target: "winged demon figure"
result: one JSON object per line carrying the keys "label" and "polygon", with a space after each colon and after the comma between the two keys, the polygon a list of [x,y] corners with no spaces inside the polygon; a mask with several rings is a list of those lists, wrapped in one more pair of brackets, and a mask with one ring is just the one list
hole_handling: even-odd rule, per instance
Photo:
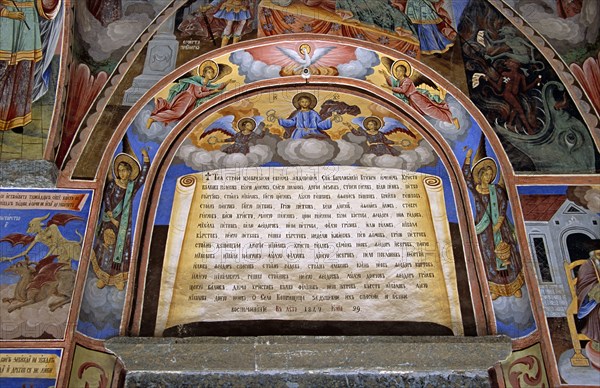
{"label": "winged demon figure", "polygon": [[[23,245],[28,247],[22,252],[9,258],[0,258],[0,261],[11,261],[18,258],[26,256],[36,244],[40,243],[47,246],[49,250],[45,256],[56,256],[59,263],[71,264],[71,260],[79,260],[81,252],[81,245],[83,237],[76,229],[75,233],[80,237],[79,241],[69,240],[63,236],[58,227],[63,226],[72,221],[84,221],[84,219],[78,216],[66,213],[56,213],[49,220],[50,212],[46,216],[33,218],[29,222],[26,234],[16,233],[12,233],[0,239],[0,242],[8,242],[14,247],[18,245]],[[48,221],[44,224],[48,218]]]}

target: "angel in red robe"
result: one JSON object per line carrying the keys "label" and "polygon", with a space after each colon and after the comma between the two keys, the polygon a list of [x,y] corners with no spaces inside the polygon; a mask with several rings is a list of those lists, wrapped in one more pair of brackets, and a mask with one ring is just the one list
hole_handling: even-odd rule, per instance
{"label": "angel in red robe", "polygon": [[213,60],[208,60],[203,62],[198,68],[199,75],[197,75],[179,80],[178,84],[171,88],[168,99],[158,98],[156,102],[156,106],[147,122],[148,129],[154,121],[162,122],[165,125],[175,121],[178,121],[204,102],[209,100],[222,92],[225,88],[232,80],[228,80],[222,83],[213,83],[219,78],[220,72],[222,76],[225,69],[230,68],[225,66],[219,66]]}
{"label": "angel in red robe", "polygon": [[[439,95],[433,94],[427,89],[415,86],[414,82],[411,78],[413,71],[411,66],[407,61],[399,60],[390,65],[390,76],[386,76],[387,85],[381,85],[391,90],[395,96],[399,98],[404,102],[408,104],[420,114],[445,122],[453,124],[457,128],[459,128],[459,123],[457,118],[453,117],[448,105]],[[383,70],[379,70],[381,74],[385,74]]]}

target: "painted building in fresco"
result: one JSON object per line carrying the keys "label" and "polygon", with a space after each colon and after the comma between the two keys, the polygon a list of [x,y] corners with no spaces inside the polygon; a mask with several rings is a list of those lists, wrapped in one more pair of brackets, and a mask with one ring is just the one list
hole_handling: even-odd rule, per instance
{"label": "painted building in fresco", "polygon": [[548,317],[565,317],[566,309],[571,300],[571,295],[565,274],[564,263],[568,263],[585,258],[590,253],[580,251],[582,241],[598,239],[598,214],[569,200],[563,195],[542,196],[538,195],[525,195],[521,197],[526,228],[530,246],[537,268],[537,274],[545,312]]}

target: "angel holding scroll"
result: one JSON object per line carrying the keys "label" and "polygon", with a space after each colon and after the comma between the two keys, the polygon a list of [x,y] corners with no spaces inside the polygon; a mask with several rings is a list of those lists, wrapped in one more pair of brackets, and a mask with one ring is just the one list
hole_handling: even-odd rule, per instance
{"label": "angel holding scroll", "polygon": [[395,120],[384,118],[385,124],[384,126],[380,117],[370,116],[365,118],[361,117],[353,119],[354,124],[360,123],[361,127],[355,127],[346,122],[344,123],[351,131],[354,135],[366,137],[366,141],[368,148],[367,152],[378,156],[385,155],[399,156],[400,152],[393,148],[394,141],[390,140],[387,136],[397,132],[404,133],[412,137],[417,138],[414,134],[400,123]]}
{"label": "angel holding scroll", "polygon": [[[405,60],[398,60],[392,63],[389,58],[383,58],[382,62],[387,69],[389,73],[386,77],[387,84],[382,85],[383,87],[391,90],[394,95],[409,105],[421,114],[438,120],[453,124],[458,130],[459,126],[459,122],[457,118],[453,117],[448,105],[445,101],[445,92],[432,83],[424,77],[419,77],[418,86],[416,86],[412,78],[413,74],[412,66]],[[380,70],[380,74],[386,75],[386,71]]]}
{"label": "angel holding scroll", "polygon": [[[237,129],[233,127],[234,116],[230,115],[217,120],[204,130],[199,140],[203,139],[218,132],[222,133],[229,137],[221,142],[226,143],[234,143],[224,147],[221,151],[228,154],[240,153],[246,155],[250,152],[250,147],[253,142],[264,137],[270,130],[266,127],[261,116],[249,117],[244,117],[237,122]],[[216,138],[212,136],[208,138],[209,143],[215,142]]]}
{"label": "angel holding scroll", "polygon": [[231,72],[231,67],[224,65],[220,65],[210,59],[202,62],[195,71],[193,76],[179,80],[178,84],[172,87],[166,100],[159,97],[156,101],[156,107],[152,112],[146,125],[149,129],[154,121],[162,122],[165,125],[179,120],[201,104],[222,93],[226,86],[234,80],[230,79],[221,83],[215,83],[219,78]]}

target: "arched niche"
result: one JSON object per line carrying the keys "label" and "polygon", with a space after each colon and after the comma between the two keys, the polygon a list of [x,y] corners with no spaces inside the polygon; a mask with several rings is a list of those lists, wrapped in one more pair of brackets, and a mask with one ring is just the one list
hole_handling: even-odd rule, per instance
{"label": "arched niche", "polygon": [[[505,184],[507,193],[507,202],[515,203],[516,193],[512,184],[515,180],[508,158],[489,124],[469,99],[427,67],[398,55],[417,71],[431,79],[440,80],[439,90],[447,90],[464,116],[457,129],[453,124],[447,123],[457,131],[462,128],[460,141],[440,129],[435,120],[395,96],[376,83],[358,79],[327,75],[314,75],[307,80],[297,74],[238,85],[202,102],[167,126],[153,121],[148,129],[146,117],[142,113],[156,107],[156,97],[165,97],[173,86],[208,61],[227,66],[231,51],[222,49],[209,56],[202,56],[180,67],[154,87],[134,106],[114,132],[97,171],[99,189],[104,186],[103,177],[114,173],[114,157],[136,138],[136,156],[141,160],[140,150],[146,142],[149,147],[148,183],[136,195],[131,232],[131,264],[128,268],[127,284],[136,286],[120,290],[126,293],[118,310],[117,328],[108,337],[118,333],[142,333],[140,325],[145,318],[142,306],[146,290],[145,279],[152,242],[161,240],[153,238],[153,219],[156,208],[156,203],[166,172],[176,153],[187,137],[193,134],[197,125],[220,110],[245,99],[262,94],[286,92],[289,99],[296,93],[292,90],[336,90],[379,105],[392,112],[430,144],[442,160],[451,184],[457,211],[464,250],[470,291],[467,296],[475,307],[474,327],[477,334],[494,333],[508,334],[521,346],[528,344],[537,329],[529,301],[526,280],[531,281],[533,275],[523,265],[519,273],[521,289],[516,297],[517,288],[504,296],[523,305],[521,310],[526,311],[525,326],[513,330],[500,322],[494,302],[499,296],[489,289],[488,274],[482,256],[484,251],[475,231],[475,219],[482,214],[477,214],[472,190],[468,190],[461,169],[468,148],[485,150],[496,162],[498,173],[495,182]],[[272,46],[278,42],[300,44],[299,38],[260,39],[261,43],[249,42],[248,47]],[[522,239],[513,243],[517,258],[522,263],[526,246]],[[162,128],[162,134],[155,139],[150,136],[152,126]],[[506,218],[512,223],[512,208],[508,205]],[[102,217],[101,198],[98,197],[97,214]],[[513,312],[510,308],[503,314],[509,319]],[[338,41],[324,38],[325,45]],[[355,50],[359,48],[350,42],[344,42]],[[97,338],[106,338],[107,334],[100,334]],[[286,105],[292,110],[289,100]],[[90,250],[95,251],[97,243]],[[517,234],[520,226],[517,221]]]}
{"label": "arched niche", "polygon": [[[159,219],[157,209],[164,208],[169,199],[168,189],[161,200],[163,188],[174,185],[175,181],[168,174],[178,150],[187,139],[199,137],[199,127],[222,116],[224,112],[234,112],[247,102],[257,102],[261,106],[277,107],[273,96],[278,96],[280,109],[289,111],[291,105],[289,98],[301,91],[310,91],[326,100],[331,99],[337,94],[341,100],[355,99],[363,107],[377,107],[375,112],[381,117],[390,116],[402,124],[420,141],[426,141],[439,160],[436,164],[444,179],[447,205],[451,207],[456,219],[453,239],[460,241],[456,247],[460,261],[460,295],[462,315],[466,318],[466,333],[471,334],[482,334],[494,332],[495,328],[494,314],[489,301],[482,297],[487,292],[484,281],[483,288],[481,281],[485,276],[480,253],[477,247],[467,190],[459,161],[454,157],[455,152],[445,139],[434,129],[430,123],[408,106],[403,109],[387,100],[381,91],[366,83],[350,85],[331,85],[331,78],[309,83],[302,81],[297,83],[264,81],[233,96],[224,94],[214,98],[212,107],[206,110],[198,107],[184,118],[172,129],[167,129],[168,133],[159,147],[151,147],[147,182],[139,194],[139,209],[133,218],[136,222],[132,237],[131,263],[129,267],[127,294],[125,301],[124,318],[120,328],[131,327],[131,334],[148,334],[148,320],[153,320],[153,307],[144,304],[157,298],[152,295],[160,285],[156,276],[161,267],[156,264],[162,256],[151,254],[166,241],[164,213],[162,217],[162,227],[157,227],[155,220]],[[344,131],[337,122],[338,140]],[[110,166],[109,174],[113,174],[114,162],[110,157]],[[411,333],[406,327],[397,333]],[[359,117],[367,113],[354,113]],[[194,172],[188,169],[183,175]],[[107,209],[100,209],[101,215]],[[282,96],[288,96],[287,102]],[[265,103],[271,100],[271,106]],[[374,111],[368,111],[370,116]]]}
{"label": "arched niche", "polygon": [[[228,121],[227,117],[236,115],[233,124],[245,116],[241,111],[253,112],[255,116],[262,116],[268,123],[267,110],[275,110],[279,115],[288,116],[291,105],[290,100],[299,92],[309,92],[318,97],[317,110],[322,107],[322,102],[336,100],[358,108],[361,113],[354,113],[359,117],[371,116],[375,113],[386,120],[394,119],[405,123],[410,132],[411,137],[405,133],[399,135],[398,139],[402,138],[407,141],[414,140],[413,149],[417,147],[417,143],[424,141],[430,144],[437,160],[429,171],[439,171],[451,193],[447,198],[451,203],[447,205],[456,215],[454,237],[460,240],[460,223],[464,231],[469,230],[465,223],[468,218],[464,201],[464,186],[461,187],[460,169],[451,156],[452,152],[446,143],[431,127],[427,128],[427,124],[412,119],[392,105],[377,96],[355,88],[344,88],[322,85],[316,88],[303,84],[295,85],[284,84],[240,95],[235,98],[199,115],[180,128],[179,136],[171,143],[165,142],[158,152],[164,151],[164,159],[160,169],[156,171],[156,177],[150,190],[148,217],[141,247],[140,278],[144,285],[137,286],[139,291],[136,300],[145,302],[136,305],[133,326],[140,325],[140,334],[149,335],[148,330],[154,331],[151,325],[140,324],[149,320],[145,317],[155,315],[157,298],[147,298],[144,290],[158,289],[162,283],[156,276],[161,270],[161,247],[152,241],[165,241],[168,231],[165,226],[174,222],[168,220],[170,214],[165,214],[173,196],[170,190],[161,193],[161,187],[172,186],[176,181],[175,177],[194,173],[194,168],[178,165],[173,161],[177,154],[181,157],[181,147],[193,147],[191,143],[198,147],[198,155],[188,155],[193,159],[216,154],[220,157],[231,157],[239,161],[242,157],[240,153],[234,154],[218,153],[219,146],[214,147],[210,140],[196,144],[196,139],[202,136],[203,131],[214,126],[215,122],[221,121],[221,125]],[[277,334],[304,334],[322,331],[329,334],[355,334],[359,332],[375,334],[389,333],[410,334],[409,324],[401,328],[402,322],[387,325],[377,322],[377,331],[371,321],[361,326],[357,323],[339,322],[317,323],[303,322],[292,329],[287,324],[285,331],[280,331],[282,326],[272,319],[268,324],[263,322],[256,331],[245,329],[240,331],[240,325],[230,321],[229,326],[224,323],[199,324],[195,323],[182,329],[182,333],[205,332],[221,335],[226,332],[232,333],[237,329],[239,333],[268,334],[270,329]],[[339,154],[340,150],[335,150],[325,158],[327,162],[311,166],[307,164],[315,161],[307,159],[304,165],[299,161],[289,161],[276,156],[281,146],[274,145],[271,150],[273,153],[272,160],[264,161],[268,167],[248,166],[248,170],[266,169],[274,165],[293,170],[303,169],[313,171],[320,169],[322,174],[333,174],[339,166],[332,162]],[[477,295],[480,291],[475,288],[467,292],[466,283],[476,285],[476,277],[469,278],[467,267],[471,268],[471,276],[475,267],[472,257],[468,258],[473,252],[464,254],[465,262],[456,264],[461,267],[461,295],[466,295],[472,291]],[[332,140],[312,140],[304,145],[316,147],[318,143],[331,145],[343,140],[343,135],[348,134],[348,129],[338,122],[328,132]],[[303,142],[307,139],[290,140],[286,141],[282,138],[275,139],[280,133],[277,124],[273,123],[271,139],[282,145]],[[472,299],[464,307],[464,314],[470,322],[471,309]],[[474,335],[477,329],[471,322],[466,331]],[[211,172],[218,174],[220,169],[215,165]],[[437,331],[423,329],[425,333],[432,334]],[[201,147],[212,149],[205,154]],[[171,335],[175,334],[172,329],[164,332]],[[217,136],[220,131],[215,131],[211,136]],[[480,325],[485,317],[479,316]],[[263,146],[269,142],[261,144],[261,140],[255,141]],[[333,201],[335,209],[335,204],[342,201]],[[246,160],[240,165],[247,165]],[[202,330],[194,330],[200,326]],[[194,162],[187,162],[193,166]],[[152,278],[147,274],[154,274]],[[214,224],[217,229],[219,224]]]}

